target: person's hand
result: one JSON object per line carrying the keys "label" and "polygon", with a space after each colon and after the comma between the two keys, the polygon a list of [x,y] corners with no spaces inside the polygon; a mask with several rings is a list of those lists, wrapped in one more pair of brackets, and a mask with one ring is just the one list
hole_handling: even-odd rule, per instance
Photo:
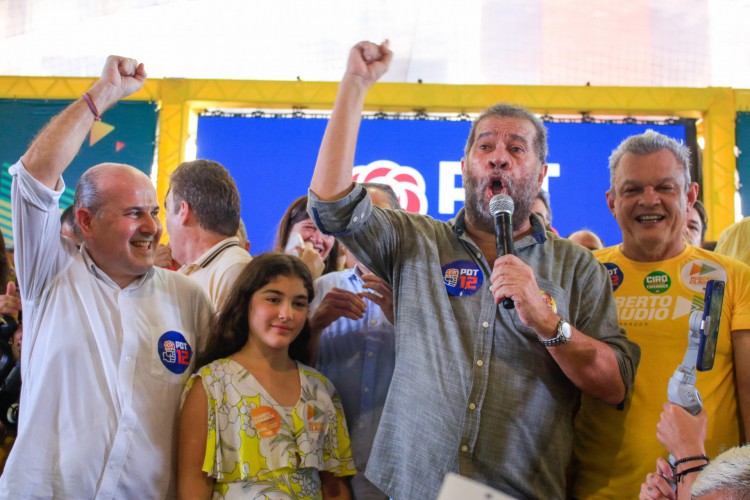
{"label": "person's hand", "polygon": [[648,474],[645,481],[642,483],[639,498],[641,500],[650,500],[665,499],[676,500],[677,496],[671,485],[664,476],[671,479],[674,475],[670,465],[663,458],[659,457],[656,463],[656,471]]}
{"label": "person's hand", "polygon": [[493,295],[496,304],[501,303],[504,298],[508,297],[513,299],[519,318],[523,323],[539,332],[544,329],[545,325],[555,324],[559,321],[556,315],[545,301],[539,290],[533,270],[519,258],[513,255],[504,255],[495,260],[490,280]]}
{"label": "person's hand", "polygon": [[310,242],[305,242],[304,246],[299,246],[295,247],[298,253],[298,257],[303,261],[310,271],[313,279],[314,280],[321,276],[325,268],[325,261],[317,250],[313,246]]}
{"label": "person's hand", "polygon": [[170,245],[159,244],[156,249],[154,256],[154,265],[158,267],[171,269],[173,264],[171,249]]}
{"label": "person's hand", "polygon": [[95,101],[100,113],[101,114],[119,100],[133,94],[142,88],[147,78],[143,63],[139,63],[134,59],[111,55],[107,59],[100,78],[90,89],[89,93]]}
{"label": "person's hand", "polygon": [[678,405],[668,402],[663,404],[663,409],[660,420],[657,425],[657,439],[666,449],[672,455],[677,459],[706,454],[704,445],[707,431],[707,418],[705,410],[701,410],[695,417]]}
{"label": "person's hand", "polygon": [[381,45],[366,41],[360,42],[351,49],[344,78],[353,78],[360,82],[365,88],[371,87],[387,70],[392,59],[392,53],[389,49],[389,43],[387,39]]}
{"label": "person's hand", "polygon": [[394,325],[393,294],[392,287],[382,279],[371,273],[362,274],[363,285],[365,289],[372,290],[359,293],[359,296],[367,298],[379,306],[390,323]]}
{"label": "person's hand", "polygon": [[7,283],[5,295],[0,295],[0,314],[16,317],[22,309],[22,303],[17,291],[15,283],[11,281]]}
{"label": "person's hand", "polygon": [[345,317],[353,320],[362,319],[366,310],[366,305],[363,299],[358,295],[352,292],[338,288],[334,288],[326,294],[310,320],[311,328],[315,331],[322,330],[341,317]]}

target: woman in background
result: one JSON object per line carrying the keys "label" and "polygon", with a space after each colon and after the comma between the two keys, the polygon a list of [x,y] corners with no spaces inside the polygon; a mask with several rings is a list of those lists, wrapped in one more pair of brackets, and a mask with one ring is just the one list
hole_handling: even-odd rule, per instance
{"label": "woman in background", "polygon": [[293,201],[284,214],[279,225],[274,251],[286,253],[300,257],[310,270],[314,280],[324,274],[339,270],[339,257],[342,252],[340,247],[333,236],[325,235],[318,230],[306,211],[308,197],[305,195]]}

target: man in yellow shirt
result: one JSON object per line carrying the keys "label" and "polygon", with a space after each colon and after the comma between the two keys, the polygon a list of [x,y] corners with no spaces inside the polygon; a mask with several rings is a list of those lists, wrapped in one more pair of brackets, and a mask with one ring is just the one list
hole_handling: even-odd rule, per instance
{"label": "man in yellow shirt", "polygon": [[718,253],[729,256],[750,265],[750,217],[746,217],[740,221],[730,226],[722,232],[715,250]]}
{"label": "man in yellow shirt", "polygon": [[698,373],[696,385],[702,396],[709,423],[706,445],[708,455],[713,456],[742,442],[742,431],[750,422],[750,267],[736,261],[686,244],[683,235],[687,213],[698,195],[698,185],[690,181],[688,149],[676,141],[650,130],[643,134],[626,139],[610,156],[611,186],[606,200],[622,231],[623,244],[594,252],[608,270],[615,295],[620,326],[625,328],[630,339],[640,345],[642,356],[632,395],[623,408],[614,408],[583,395],[581,409],[576,419],[573,464],[573,497],[578,498],[637,498],[642,480],[653,468],[656,458],[668,455],[656,438],[656,427],[667,393],[668,380],[681,362],[687,348],[688,322],[692,310],[702,309],[705,284],[710,278],[727,281],[714,369]]}

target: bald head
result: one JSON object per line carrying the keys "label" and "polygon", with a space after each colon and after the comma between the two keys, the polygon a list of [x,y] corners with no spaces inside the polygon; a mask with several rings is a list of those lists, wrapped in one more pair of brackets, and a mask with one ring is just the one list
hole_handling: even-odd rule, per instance
{"label": "bald head", "polygon": [[590,230],[582,229],[583,230],[576,231],[568,236],[568,239],[590,250],[598,250],[604,248],[604,244],[598,236]]}
{"label": "bald head", "polygon": [[127,186],[129,182],[141,184],[145,181],[151,184],[150,180],[143,172],[129,165],[114,163],[102,163],[90,168],[84,172],[77,182],[72,212],[76,213],[81,208],[86,208],[95,216],[104,205],[112,189],[117,189]]}

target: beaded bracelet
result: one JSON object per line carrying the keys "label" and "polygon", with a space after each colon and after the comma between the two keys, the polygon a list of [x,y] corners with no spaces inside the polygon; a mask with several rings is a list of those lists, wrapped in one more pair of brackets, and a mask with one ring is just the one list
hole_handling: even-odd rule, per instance
{"label": "beaded bracelet", "polygon": [[674,478],[678,483],[682,481],[683,477],[689,474],[702,471],[708,464],[702,464],[704,465],[694,467],[689,469],[687,469],[681,472],[676,474]]}
{"label": "beaded bracelet", "polygon": [[695,456],[691,456],[676,460],[672,465],[675,468],[679,465],[687,462],[701,460],[708,462],[710,461],[708,457],[705,455],[699,455]]}

